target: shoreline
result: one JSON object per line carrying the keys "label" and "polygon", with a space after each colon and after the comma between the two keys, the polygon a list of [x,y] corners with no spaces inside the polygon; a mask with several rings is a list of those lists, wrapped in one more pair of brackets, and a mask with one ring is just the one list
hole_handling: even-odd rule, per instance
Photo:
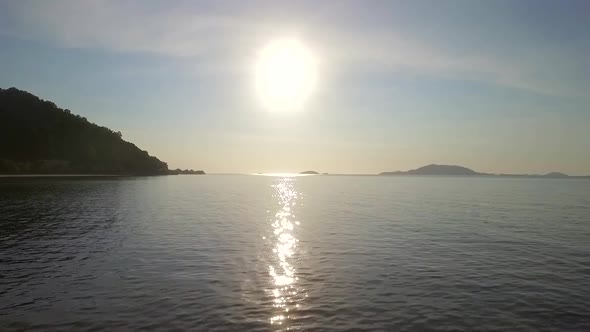
{"label": "shoreline", "polygon": [[0,178],[32,178],[55,177],[117,177],[130,176],[128,175],[104,174],[0,174]]}
{"label": "shoreline", "polygon": [[[590,179],[590,176],[582,176],[550,177],[539,175],[496,175],[488,174],[466,175],[453,175],[431,174],[335,174],[314,174],[313,176],[329,177],[338,176],[382,177],[389,177],[393,178],[402,177],[438,177],[461,178],[489,178],[493,179],[510,178],[537,179]],[[97,178],[120,177],[142,177],[165,176],[190,175],[205,175],[203,174],[163,174],[145,175],[123,174],[0,174],[0,179],[15,178]],[[211,173],[207,175],[243,175],[266,176],[311,176],[307,174],[283,174],[233,173]]]}

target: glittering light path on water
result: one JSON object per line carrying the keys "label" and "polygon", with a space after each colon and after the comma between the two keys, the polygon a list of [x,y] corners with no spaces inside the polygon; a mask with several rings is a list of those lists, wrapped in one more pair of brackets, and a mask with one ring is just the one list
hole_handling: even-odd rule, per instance
{"label": "glittering light path on water", "polygon": [[294,187],[295,178],[291,177],[277,178],[277,182],[273,186],[276,190],[275,197],[278,199],[280,206],[272,221],[273,238],[270,239],[273,245],[273,257],[276,262],[268,267],[272,285],[270,291],[273,297],[274,314],[270,319],[271,324],[283,325],[286,324],[293,310],[299,307],[298,298],[301,291],[297,285],[297,280],[293,258],[298,241],[294,235],[295,228],[299,226],[299,222],[295,220],[293,210],[297,202],[298,194]]}

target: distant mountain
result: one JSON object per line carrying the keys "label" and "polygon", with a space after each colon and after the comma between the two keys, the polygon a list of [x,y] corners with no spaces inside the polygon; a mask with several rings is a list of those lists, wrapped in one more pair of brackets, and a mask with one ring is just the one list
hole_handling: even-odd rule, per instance
{"label": "distant mountain", "polygon": [[306,171],[299,173],[301,174],[314,175],[318,175],[319,173],[315,171],[309,170],[310,171]]}
{"label": "distant mountain", "polygon": [[133,144],[122,139],[122,134],[90,122],[85,118],[72,114],[69,110],[58,108],[54,103],[43,100],[27,92],[13,88],[0,90],[0,174],[65,174],[63,173],[145,175],[168,174],[168,167],[166,163],[140,149]]}
{"label": "distant mountain", "polygon": [[544,175],[532,174],[498,174],[480,173],[462,166],[450,165],[440,165],[432,164],[430,165],[424,166],[417,169],[411,170],[405,172],[401,171],[385,172],[380,173],[379,175],[429,175],[462,176],[486,176],[503,177],[546,178],[590,178],[590,176],[570,176],[566,174],[558,172],[552,172]]}
{"label": "distant mountain", "polygon": [[383,172],[379,175],[456,175],[460,176],[479,175],[484,175],[483,173],[479,173],[465,167],[452,165],[443,165],[429,164],[431,165],[424,166],[417,169],[407,171],[407,172],[398,171],[392,172]]}
{"label": "distant mountain", "polygon": [[569,177],[568,175],[560,172],[550,172],[552,173],[548,173],[542,176],[545,176],[543,177],[556,178],[565,178]]}
{"label": "distant mountain", "polygon": [[443,165],[429,164],[431,165],[424,166],[417,169],[408,171],[409,174],[424,175],[475,175],[480,174],[468,168],[460,166],[450,165]]}

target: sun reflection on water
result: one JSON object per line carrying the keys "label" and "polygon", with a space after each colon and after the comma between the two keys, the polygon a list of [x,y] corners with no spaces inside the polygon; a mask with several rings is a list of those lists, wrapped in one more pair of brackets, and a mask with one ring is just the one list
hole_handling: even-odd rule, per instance
{"label": "sun reflection on water", "polygon": [[269,239],[273,246],[272,250],[275,263],[268,266],[272,284],[270,291],[273,298],[274,315],[270,319],[270,323],[281,325],[290,317],[289,312],[298,307],[297,296],[300,291],[297,286],[297,278],[295,272],[295,267],[292,262],[298,240],[294,235],[295,227],[299,225],[299,222],[295,221],[292,209],[294,208],[298,198],[298,194],[294,187],[295,178],[291,177],[283,177],[278,179],[274,187],[276,191],[276,196],[280,206],[273,219],[272,226],[272,231],[274,236]]}

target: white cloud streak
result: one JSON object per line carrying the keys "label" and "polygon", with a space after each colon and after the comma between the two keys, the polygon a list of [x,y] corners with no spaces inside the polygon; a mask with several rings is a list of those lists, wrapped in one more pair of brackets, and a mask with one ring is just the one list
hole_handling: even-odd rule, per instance
{"label": "white cloud streak", "polygon": [[[60,47],[99,49],[114,52],[151,53],[174,57],[197,57],[209,68],[236,68],[235,63],[255,51],[264,41],[283,34],[303,33],[319,51],[321,58],[333,68],[368,67],[384,72],[403,70],[445,78],[478,81],[526,90],[541,94],[575,96],[583,95],[586,87],[581,87],[552,73],[561,68],[555,68],[539,54],[532,54],[520,59],[494,54],[472,54],[459,57],[439,47],[387,30],[357,31],[354,26],[336,28],[324,23],[292,24],[288,25],[283,22],[263,21],[251,14],[243,13],[221,15],[198,11],[198,7],[174,7],[164,10],[145,10],[141,3],[96,0],[88,1],[33,1],[10,2],[7,9],[15,25],[0,27],[1,33],[29,39],[48,41]],[[566,66],[565,71],[573,70]]]}

